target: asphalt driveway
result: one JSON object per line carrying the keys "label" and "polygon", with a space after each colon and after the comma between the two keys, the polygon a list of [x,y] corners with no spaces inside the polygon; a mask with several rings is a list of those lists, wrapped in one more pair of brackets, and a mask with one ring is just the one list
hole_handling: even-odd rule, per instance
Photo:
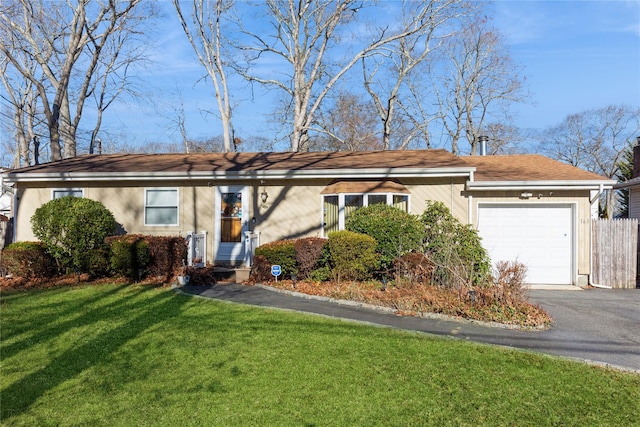
{"label": "asphalt driveway", "polygon": [[487,326],[473,322],[453,320],[445,318],[433,319],[398,316],[392,313],[348,302],[337,302],[326,299],[280,292],[265,287],[231,284],[207,286],[183,286],[181,292],[205,297],[246,304],[304,312],[397,328],[516,348],[587,361],[591,363],[640,372],[640,290],[617,290],[591,289],[580,291],[530,290],[530,300],[546,309],[556,321],[550,329],[543,331],[524,331]]}
{"label": "asphalt driveway", "polygon": [[537,351],[569,357],[575,357],[633,369],[640,372],[640,289],[588,289],[580,292],[570,291],[530,290],[530,300],[542,306],[555,320],[553,327],[541,334],[542,342],[536,346]]}

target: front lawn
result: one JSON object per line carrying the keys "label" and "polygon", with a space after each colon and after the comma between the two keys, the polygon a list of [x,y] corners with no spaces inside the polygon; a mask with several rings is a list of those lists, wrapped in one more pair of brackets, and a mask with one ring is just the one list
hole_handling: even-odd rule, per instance
{"label": "front lawn", "polygon": [[0,414],[2,425],[181,426],[251,426],[528,425],[636,425],[640,408],[640,375],[613,371],[546,356],[307,315],[231,304],[181,295],[166,289],[123,285],[86,285],[45,290],[5,291],[0,298],[1,319]]}

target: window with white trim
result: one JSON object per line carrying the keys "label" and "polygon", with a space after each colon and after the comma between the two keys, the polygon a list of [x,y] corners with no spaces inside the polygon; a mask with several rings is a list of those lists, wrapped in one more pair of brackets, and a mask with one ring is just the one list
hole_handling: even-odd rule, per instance
{"label": "window with white trim", "polygon": [[82,198],[83,196],[83,190],[81,189],[72,189],[67,188],[63,189],[54,189],[52,195],[52,199],[57,199],[68,196],[78,197]]}
{"label": "window with white trim", "polygon": [[154,225],[167,226],[178,225],[178,190],[173,188],[158,188],[154,189],[145,189],[145,225]]}
{"label": "window with white trim", "polygon": [[380,193],[364,193],[362,194],[335,194],[323,196],[323,226],[325,238],[331,232],[345,229],[345,223],[350,214],[361,207],[377,204],[384,204],[396,207],[407,212],[408,210],[409,194]]}

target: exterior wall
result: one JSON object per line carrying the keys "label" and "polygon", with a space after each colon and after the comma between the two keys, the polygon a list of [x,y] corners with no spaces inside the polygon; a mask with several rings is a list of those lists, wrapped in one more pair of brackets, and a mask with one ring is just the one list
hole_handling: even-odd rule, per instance
{"label": "exterior wall", "polygon": [[640,187],[629,187],[629,214],[628,218],[633,219],[640,219]]}
{"label": "exterior wall", "polygon": [[[207,182],[199,183],[191,183],[185,187],[183,182],[168,181],[151,183],[137,182],[126,183],[115,188],[108,183],[73,183],[73,185],[58,188],[67,188],[82,189],[84,197],[99,201],[112,212],[122,233],[173,236],[177,235],[184,236],[190,231],[208,231],[207,252],[209,259],[213,253],[211,234],[213,230],[214,187],[210,187]],[[177,188],[179,200],[178,209],[178,216],[179,224],[175,226],[144,226],[144,204],[145,188],[173,188]],[[16,220],[16,241],[23,241],[36,240],[31,228],[30,218],[38,207],[52,200],[52,187],[29,187],[19,190],[18,195],[19,199]]]}
{"label": "exterior wall", "polygon": [[[83,189],[85,197],[100,201],[113,213],[123,232],[156,235],[185,235],[190,231],[207,232],[207,261],[213,264],[215,231],[217,226],[214,222],[216,185],[246,185],[249,191],[249,215],[246,219],[251,230],[260,232],[260,242],[265,243],[280,239],[322,235],[322,190],[332,181],[328,179],[297,180],[249,181],[189,181],[185,180],[124,182],[117,186],[112,182],[76,182],[57,186],[63,188]],[[425,210],[427,200],[442,201],[462,223],[467,223],[469,218],[469,202],[468,195],[472,193],[472,223],[476,228],[478,203],[488,202],[511,203],[572,203],[576,205],[577,275],[590,275],[590,208],[588,191],[561,192],[556,190],[552,196],[547,193],[539,199],[534,197],[525,201],[519,198],[520,192],[478,192],[468,193],[464,191],[465,178],[413,178],[400,180],[410,192],[410,212],[419,215]],[[179,196],[179,224],[175,226],[144,226],[144,202],[145,188],[177,188]],[[52,187],[41,184],[19,184],[17,193],[18,199],[15,221],[16,240],[21,241],[35,240],[31,229],[30,218],[38,207],[52,199]],[[264,191],[268,192],[268,201],[262,204],[260,193]]]}
{"label": "exterior wall", "polygon": [[577,267],[578,285],[586,284],[586,276],[591,273],[591,207],[589,201],[589,191],[566,191],[540,192],[541,198],[535,196],[528,199],[519,199],[520,192],[495,191],[489,192],[484,192],[473,192],[473,224],[477,229],[478,223],[478,204],[491,202],[498,203],[539,204],[548,204],[552,203],[561,204],[571,204],[575,205],[575,222],[574,227],[576,234],[575,238],[576,242],[575,254]]}
{"label": "exterior wall", "polygon": [[[270,181],[259,187],[260,190],[257,195],[258,206],[254,212],[256,217],[255,230],[260,232],[260,242],[265,243],[282,239],[290,239],[304,237],[319,237],[322,233],[322,197],[321,192],[330,181],[326,180],[316,180],[312,182],[294,181]],[[269,196],[266,203],[262,203],[258,194],[264,190]]]}
{"label": "exterior wall", "polygon": [[[331,182],[327,180],[296,180],[294,181],[270,181],[263,185],[255,193],[254,199],[258,201],[258,209],[254,211],[256,219],[255,230],[260,231],[260,237],[261,243],[282,239],[290,239],[302,237],[322,237],[322,190]],[[427,200],[434,200],[443,202],[457,218],[466,223],[468,215],[468,204],[465,198],[461,196],[464,185],[464,180],[459,178],[457,182],[448,179],[404,179],[400,181],[410,192],[410,213],[419,215],[424,212]],[[260,203],[259,194],[263,189],[268,193],[269,197],[266,203]]]}
{"label": "exterior wall", "polygon": [[411,191],[411,213],[417,215],[421,215],[426,208],[427,201],[438,201],[444,203],[450,210],[453,216],[464,224],[468,224],[468,203],[466,197],[462,195],[465,187],[466,178],[437,178],[428,180],[422,179],[410,179],[402,180],[402,183]]}

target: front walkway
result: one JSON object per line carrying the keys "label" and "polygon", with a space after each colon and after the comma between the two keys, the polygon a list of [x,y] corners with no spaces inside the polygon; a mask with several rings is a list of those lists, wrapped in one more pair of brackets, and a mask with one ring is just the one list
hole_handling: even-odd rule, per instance
{"label": "front walkway", "polygon": [[272,288],[231,284],[217,284],[208,286],[185,286],[177,289],[182,293],[231,302],[296,311],[384,326],[527,350],[576,359],[599,365],[640,372],[640,335],[637,330],[640,323],[640,290],[617,290],[589,289],[582,292],[534,289],[530,291],[530,300],[542,306],[555,320],[555,324],[547,331],[524,331],[486,326],[473,322],[446,318],[434,319],[401,316],[355,303],[331,300],[305,295],[280,292]]}

